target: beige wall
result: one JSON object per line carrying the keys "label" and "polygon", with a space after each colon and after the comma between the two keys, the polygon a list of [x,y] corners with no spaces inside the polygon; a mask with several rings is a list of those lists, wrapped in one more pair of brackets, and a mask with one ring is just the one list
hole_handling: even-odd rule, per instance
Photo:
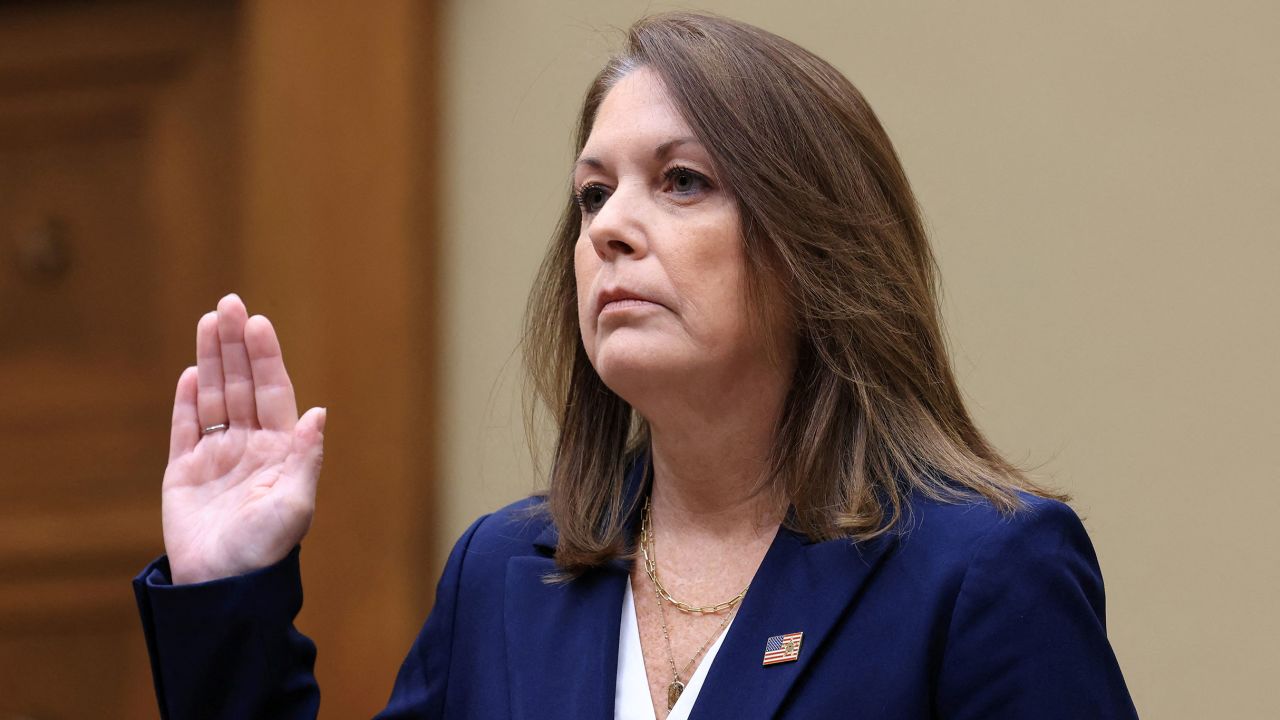
{"label": "beige wall", "polygon": [[[755,23],[796,41],[832,61],[868,96],[897,145],[926,213],[940,259],[957,371],[981,423],[1012,458],[1035,465],[1074,494],[1100,556],[1107,583],[1110,634],[1140,711],[1147,718],[1280,717],[1273,677],[1279,669],[1280,539],[1273,523],[1280,511],[1280,383],[1275,376],[1280,355],[1280,219],[1280,93],[1278,89],[1280,5],[1267,2],[825,2],[794,5],[744,1],[694,4]],[[525,293],[565,192],[572,117],[587,82],[618,38],[607,31],[671,4],[648,2],[466,2],[451,4],[446,32],[446,215],[445,498],[442,549],[477,515],[533,488],[519,417],[520,363],[514,354]]]}

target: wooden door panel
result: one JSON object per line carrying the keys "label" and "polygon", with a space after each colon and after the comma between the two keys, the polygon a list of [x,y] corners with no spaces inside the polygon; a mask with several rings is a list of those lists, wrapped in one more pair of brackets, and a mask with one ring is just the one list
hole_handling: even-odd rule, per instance
{"label": "wooden door panel", "polygon": [[[173,382],[193,354],[190,329],[203,306],[233,279],[233,253],[219,253],[213,234],[233,228],[234,167],[221,157],[231,146],[235,96],[230,65],[235,8],[226,4],[169,8],[153,3],[116,7],[58,4],[0,9],[0,364],[0,718],[140,718],[156,716],[146,655],[128,579],[163,549],[159,531],[159,484],[164,467]],[[198,265],[196,272],[173,272],[183,262]]]}
{"label": "wooden door panel", "polygon": [[432,547],[435,285],[436,3],[407,0],[172,3],[156,1],[0,3],[0,718],[156,718],[149,668],[128,580],[161,549],[159,499],[174,382],[193,357],[194,324],[223,293],[234,290],[276,323],[303,408],[320,403],[331,408],[318,512],[302,558],[308,598],[299,625],[317,640],[326,717],[370,716],[384,703],[396,670],[426,612],[437,572]]}

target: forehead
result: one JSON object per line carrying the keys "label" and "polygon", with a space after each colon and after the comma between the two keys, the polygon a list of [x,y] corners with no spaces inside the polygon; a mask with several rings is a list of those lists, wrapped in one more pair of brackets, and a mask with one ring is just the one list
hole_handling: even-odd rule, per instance
{"label": "forehead", "polygon": [[692,132],[673,104],[659,76],[650,69],[641,67],[628,74],[609,91],[598,109],[593,127],[582,153],[582,158],[597,157],[614,152],[626,152],[631,149],[652,152],[653,148],[671,140],[691,136]]}

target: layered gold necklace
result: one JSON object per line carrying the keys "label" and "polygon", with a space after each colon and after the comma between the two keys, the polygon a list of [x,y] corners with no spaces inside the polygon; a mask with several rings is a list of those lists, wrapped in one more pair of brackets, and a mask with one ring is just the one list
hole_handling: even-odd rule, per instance
{"label": "layered gold necklace", "polygon": [[[667,655],[672,674],[672,680],[668,686],[667,698],[668,710],[672,708],[686,687],[684,675],[727,625],[744,597],[749,585],[731,599],[714,605],[700,606],[676,600],[664,587],[658,573],[649,499],[647,497],[642,515],[640,548],[644,559],[646,574],[655,588],[655,599],[659,607],[662,631],[666,645]],[[724,612],[724,618],[716,630],[681,669],[677,670],[673,655],[665,613],[664,600],[683,612],[698,615]]]}

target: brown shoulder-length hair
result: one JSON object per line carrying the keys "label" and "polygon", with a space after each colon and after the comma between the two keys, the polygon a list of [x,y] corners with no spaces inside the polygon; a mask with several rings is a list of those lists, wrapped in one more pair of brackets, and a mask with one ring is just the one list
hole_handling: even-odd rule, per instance
{"label": "brown shoulder-length hair", "polygon": [[[656,72],[686,122],[708,151],[724,186],[737,199],[754,302],[762,301],[767,280],[780,287],[795,331],[796,368],[779,418],[765,485],[794,506],[787,523],[813,539],[868,539],[892,530],[902,518],[909,492],[944,501],[972,501],[979,495],[1007,513],[1021,506],[1018,490],[1065,500],[1064,496],[1040,487],[996,451],[971,420],[950,366],[940,320],[935,262],[914,196],[889,138],[861,93],[829,63],[789,41],[758,28],[714,15],[677,12],[645,18],[630,28],[625,50],[606,64],[587,90],[577,130],[576,149],[581,153],[605,94],[627,73],[642,66]],[[589,362],[579,335],[573,253],[581,228],[579,210],[570,198],[539,273],[526,311],[524,349],[533,402],[540,400],[558,420],[558,438],[550,466],[546,507],[560,534],[555,561],[571,575],[628,552],[626,522],[636,499],[624,499],[623,470],[648,444],[648,427],[626,402],[606,387]]]}

